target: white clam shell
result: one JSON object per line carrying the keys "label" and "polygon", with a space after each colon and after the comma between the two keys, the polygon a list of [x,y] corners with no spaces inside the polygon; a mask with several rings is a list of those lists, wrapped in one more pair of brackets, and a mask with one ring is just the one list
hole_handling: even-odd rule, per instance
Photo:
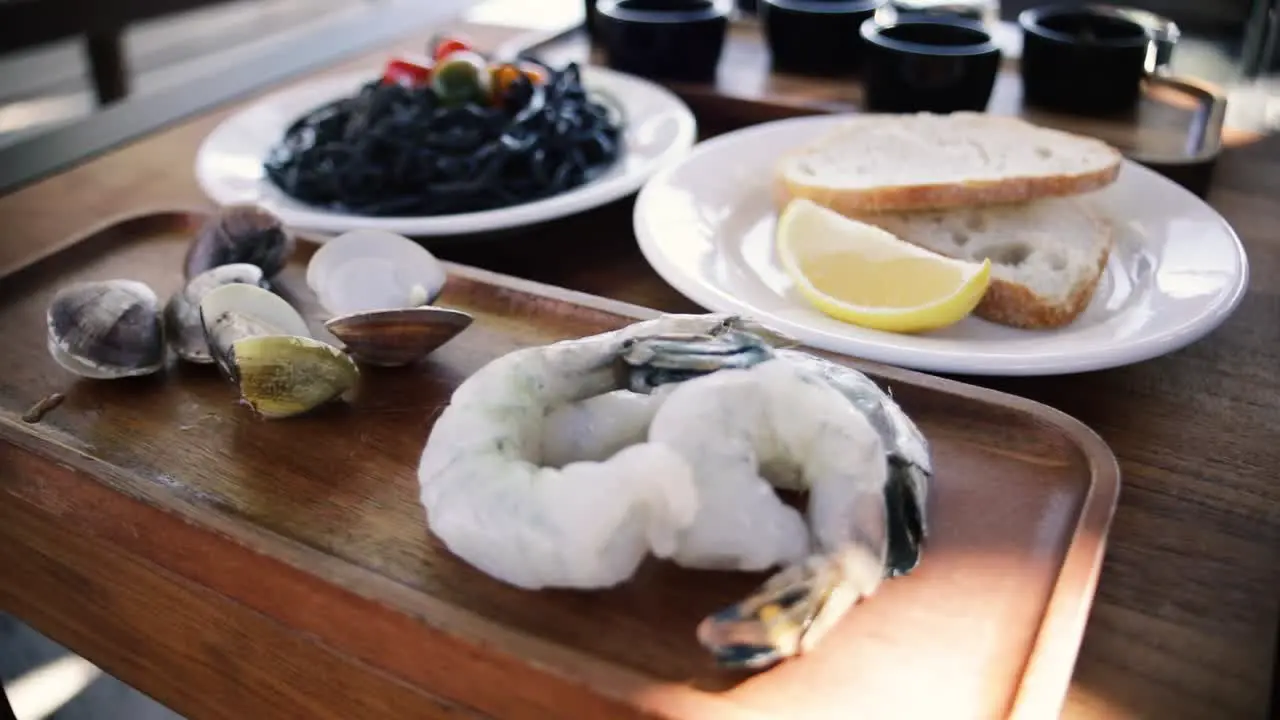
{"label": "white clam shell", "polygon": [[373,230],[358,230],[343,234],[325,243],[312,257],[307,267],[306,280],[322,306],[334,316],[360,312],[414,307],[432,302],[441,292],[446,280],[446,272],[442,263],[424,248],[406,237],[392,233]]}
{"label": "white clam shell", "polygon": [[199,304],[203,321],[208,325],[221,315],[231,313],[251,319],[258,324],[268,326],[274,330],[273,334],[283,334],[310,337],[311,332],[304,318],[287,301],[275,294],[258,286],[241,283],[219,286],[205,294]]}
{"label": "white clam shell", "polygon": [[271,292],[255,285],[243,284],[228,284],[209,291],[200,301],[200,316],[211,356],[225,375],[238,382],[238,377],[230,357],[231,348],[236,341],[244,338],[267,335],[283,335],[311,337],[311,332],[304,318],[287,301]]}
{"label": "white clam shell", "polygon": [[167,338],[179,357],[186,361],[201,364],[211,363],[215,361],[210,353],[200,313],[200,302],[206,294],[223,285],[240,283],[261,286],[265,280],[263,272],[258,266],[245,263],[237,263],[214,267],[196,276],[170,298],[164,310]]}

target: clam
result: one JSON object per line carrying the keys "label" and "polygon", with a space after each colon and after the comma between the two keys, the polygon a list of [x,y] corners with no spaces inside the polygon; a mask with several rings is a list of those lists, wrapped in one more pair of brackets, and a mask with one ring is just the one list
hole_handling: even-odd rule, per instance
{"label": "clam", "polygon": [[369,311],[416,307],[432,303],[440,294],[446,282],[446,272],[442,263],[424,248],[406,237],[392,233],[374,230],[355,230],[326,241],[308,263],[306,277],[308,286],[314,291],[320,304],[332,315],[346,315]]}
{"label": "clam", "polygon": [[233,381],[240,381],[230,360],[230,349],[237,340],[251,337],[277,335],[310,337],[311,333],[305,319],[285,300],[271,292],[255,285],[238,283],[219,286],[205,294],[199,304],[201,321],[210,353],[224,374]]}
{"label": "clam", "polygon": [[371,365],[386,366],[400,366],[417,362],[467,328],[473,322],[470,315],[460,311],[435,307],[415,307],[354,313],[333,318],[324,326],[345,345],[345,349],[357,360]]}
{"label": "clam", "polygon": [[234,368],[242,398],[254,411],[266,418],[283,418],[303,413],[348,394],[355,388],[359,378],[359,371],[354,361],[340,350],[310,337],[273,335],[241,338],[233,342],[227,357]]}
{"label": "clam", "polygon": [[157,296],[152,289],[143,283],[129,280],[108,280],[75,284],[60,290],[51,301],[46,314],[49,352],[60,365],[71,372],[87,378],[110,379],[146,375],[159,371],[165,363],[164,333]]}
{"label": "clam", "polygon": [[200,229],[188,249],[184,263],[185,277],[192,278],[215,267],[238,263],[246,263],[259,267],[268,280],[283,269],[295,249],[296,241],[285,229],[280,219],[266,210],[250,205],[232,205],[224,208],[210,217]]}
{"label": "clam", "polygon": [[181,359],[194,363],[209,364],[214,363],[205,334],[200,314],[200,301],[211,291],[221,286],[238,283],[262,287],[266,284],[263,272],[258,266],[245,263],[235,263],[212,268],[194,277],[186,285],[171,296],[164,310],[165,331],[170,344]]}

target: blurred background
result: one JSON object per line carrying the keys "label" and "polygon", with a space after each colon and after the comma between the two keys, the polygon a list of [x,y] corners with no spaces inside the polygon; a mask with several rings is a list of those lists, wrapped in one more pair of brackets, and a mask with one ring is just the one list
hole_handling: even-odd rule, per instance
{"label": "blurred background", "polygon": [[1003,20],[1013,22],[1021,11],[1043,4],[1077,5],[1094,4],[1125,6],[1145,10],[1167,18],[1177,24],[1181,32],[1170,66],[1171,72],[1208,81],[1223,88],[1228,96],[1226,125],[1242,129],[1265,131],[1280,129],[1280,53],[1277,49],[1280,20],[1280,0],[1130,0],[1117,2],[1102,0],[986,0],[998,4],[998,15]]}
{"label": "blurred background", "polygon": [[[357,23],[376,23],[410,32],[427,0],[0,0],[0,148],[20,143],[133,98],[160,93],[253,62],[255,53],[286,41],[296,41]],[[1183,31],[1172,60],[1172,71],[1218,84],[1228,92],[1227,125],[1266,132],[1280,129],[1280,54],[1277,50],[1280,0],[1128,0],[1120,4],[1154,12],[1176,22]],[[18,720],[157,720],[178,717],[12,617],[0,614],[0,675]],[[486,21],[535,14],[541,19],[581,12],[581,0],[490,0],[483,11]],[[1011,22],[1019,12],[1046,0],[969,0],[988,5],[992,15]],[[1016,32],[1000,34],[1015,43]],[[1070,4],[1084,4],[1086,0],[1058,0]]]}
{"label": "blurred background", "polygon": [[[8,145],[45,130],[88,115],[125,97],[149,94],[198,79],[235,64],[246,50],[290,36],[304,35],[348,16],[400,3],[371,0],[116,0],[106,3],[78,0],[0,0],[0,146]],[[122,26],[85,34],[101,24],[99,4],[115,6],[120,18],[139,18]]]}
{"label": "blurred background", "polygon": [[[231,68],[258,49],[375,16],[402,17],[407,24],[428,0],[45,0],[0,0],[0,147],[91,114],[121,99],[156,93]],[[1221,85],[1230,93],[1228,125],[1251,129],[1280,128],[1280,54],[1276,47],[1280,0],[1131,0],[1110,3],[1145,9],[1175,21],[1183,32],[1173,59],[1173,70]],[[1050,0],[913,0],[919,2],[988,4],[1002,20],[1012,21],[1020,11]],[[579,8],[582,0],[504,0],[506,6]],[[1065,4],[1084,4],[1091,0],[1060,0]]]}

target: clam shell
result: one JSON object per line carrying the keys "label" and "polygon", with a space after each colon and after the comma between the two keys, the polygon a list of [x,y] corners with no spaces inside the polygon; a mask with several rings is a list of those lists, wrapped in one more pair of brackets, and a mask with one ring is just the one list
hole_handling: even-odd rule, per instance
{"label": "clam shell", "polygon": [[229,359],[234,364],[242,399],[257,413],[268,418],[284,418],[304,413],[347,394],[354,389],[359,379],[359,371],[354,361],[340,350],[310,337],[273,335],[242,338],[235,341],[230,348]]}
{"label": "clam shell", "polygon": [[164,367],[165,355],[164,333],[157,297],[152,289],[143,283],[130,280],[110,280],[74,284],[59,291],[50,302],[46,315],[48,352],[65,369],[84,378],[111,379],[152,374]]}
{"label": "clam shell", "polygon": [[197,233],[188,249],[184,262],[185,277],[192,278],[214,267],[237,263],[248,263],[261,268],[266,278],[271,278],[282,270],[297,246],[295,238],[285,230],[282,221],[270,212],[253,205],[233,205],[223,208],[209,218]]}
{"label": "clam shell", "polygon": [[201,320],[210,352],[219,367],[228,378],[236,382],[235,366],[230,362],[229,353],[233,343],[244,338],[269,335],[280,335],[310,337],[310,329],[301,314],[282,298],[263,288],[247,284],[229,284],[212,289],[200,301]]}
{"label": "clam shell", "polygon": [[424,248],[408,238],[392,233],[373,230],[358,230],[346,233],[324,243],[309,260],[306,276],[308,286],[314,291],[320,304],[332,315],[344,315],[367,311],[414,307],[434,302],[443,289],[447,277],[443,264]]}
{"label": "clam shell", "polygon": [[417,307],[354,313],[330,319],[324,326],[344,344],[347,351],[360,362],[380,366],[400,366],[417,362],[465,330],[474,321],[471,315],[460,311],[435,307]]}
{"label": "clam shell", "polygon": [[210,292],[220,286],[239,283],[264,287],[266,278],[260,267],[245,263],[236,263],[216,267],[202,273],[193,278],[182,288],[171,296],[164,310],[165,331],[170,344],[181,359],[198,364],[212,364],[214,360],[209,348],[200,315],[200,301]]}

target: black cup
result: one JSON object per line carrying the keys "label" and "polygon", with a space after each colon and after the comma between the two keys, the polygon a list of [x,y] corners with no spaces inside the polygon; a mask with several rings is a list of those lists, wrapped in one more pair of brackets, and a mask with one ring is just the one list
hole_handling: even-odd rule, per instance
{"label": "black cup", "polygon": [[917,112],[947,113],[957,111],[984,111],[989,101],[1003,56],[992,38],[978,23],[960,20],[908,17],[885,25],[869,19],[860,29],[867,44],[867,56],[863,71],[864,105],[867,111],[900,113]]}
{"label": "black cup", "polygon": [[896,14],[898,18],[917,17],[951,19],[962,19],[980,23],[985,20],[984,13],[986,9],[986,3],[965,2],[961,0],[951,2],[939,2],[935,0],[924,2],[920,0],[890,0],[889,6]]}
{"label": "black cup", "polygon": [[873,16],[888,0],[759,0],[757,11],[771,55],[773,70],[806,75],[839,76],[855,73],[861,65],[864,44],[858,30],[862,23]]}
{"label": "black cup", "polygon": [[722,52],[730,15],[733,9],[733,0],[599,0],[596,5],[595,34],[604,48],[609,66],[617,70],[658,80],[693,82],[713,82]]}
{"label": "black cup", "polygon": [[1147,72],[1147,58],[1154,41],[1153,30],[1132,18],[1125,9],[1099,5],[1073,6],[1032,7],[1017,17],[1023,33],[1023,49],[1020,64],[1025,105],[1048,110],[1089,115],[1106,115],[1132,110],[1139,100],[1142,82]]}

